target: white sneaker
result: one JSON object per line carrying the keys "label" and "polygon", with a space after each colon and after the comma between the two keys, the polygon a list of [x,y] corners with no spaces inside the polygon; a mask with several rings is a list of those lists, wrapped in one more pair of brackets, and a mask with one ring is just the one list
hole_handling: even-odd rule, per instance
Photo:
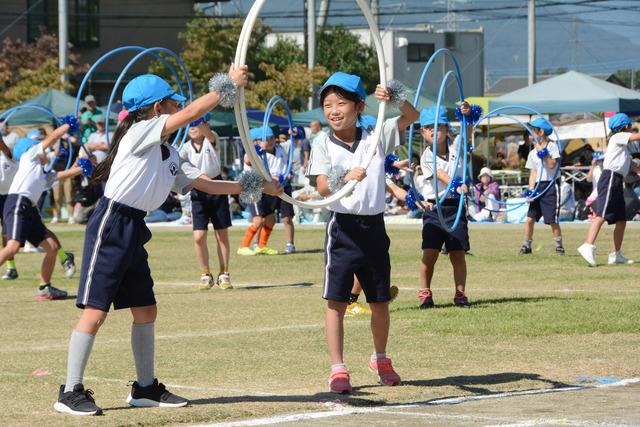
{"label": "white sneaker", "polygon": [[59,218],[55,216],[53,218],[52,216],[51,223],[51,224],[55,224],[59,222]]}
{"label": "white sneaker", "polygon": [[608,263],[609,265],[620,264],[632,264],[635,262],[634,261],[625,257],[618,251],[617,252],[613,252],[609,254],[608,259]]}
{"label": "white sneaker", "polygon": [[70,216],[68,219],[68,224],[76,224],[77,221],[76,220],[74,216]]}
{"label": "white sneaker", "polygon": [[24,246],[22,250],[24,254],[25,253],[41,253],[45,251],[43,249],[39,247],[35,247],[28,241],[26,241]]}
{"label": "white sneaker", "polygon": [[591,267],[596,267],[597,263],[595,257],[595,249],[596,249],[595,245],[587,244],[589,243],[585,243],[576,249],[578,252]]}

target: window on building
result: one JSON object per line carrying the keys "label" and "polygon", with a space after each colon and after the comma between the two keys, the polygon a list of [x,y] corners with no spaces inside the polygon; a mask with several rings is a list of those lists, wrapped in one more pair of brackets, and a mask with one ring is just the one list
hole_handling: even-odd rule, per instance
{"label": "window on building", "polygon": [[435,45],[432,43],[409,43],[407,47],[407,62],[426,62],[433,54],[435,50]]}
{"label": "window on building", "polygon": [[[69,40],[75,47],[99,47],[99,0],[68,0],[68,24]],[[31,42],[38,38],[42,33],[58,33],[58,0],[28,0],[27,5],[28,9],[27,25],[28,41]]]}

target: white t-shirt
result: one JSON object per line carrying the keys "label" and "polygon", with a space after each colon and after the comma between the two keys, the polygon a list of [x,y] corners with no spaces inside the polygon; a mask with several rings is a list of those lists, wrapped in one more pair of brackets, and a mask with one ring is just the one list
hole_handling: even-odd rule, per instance
{"label": "white t-shirt", "polygon": [[18,162],[5,156],[5,154],[0,152],[0,194],[4,195],[8,194],[11,185],[16,174],[18,170]]}
{"label": "white t-shirt", "polygon": [[[554,177],[555,169],[549,169],[545,161],[537,156],[537,151],[533,148],[529,153],[525,167],[530,170],[535,170],[537,174],[537,179],[541,181],[551,181]],[[560,155],[557,144],[553,142],[549,142],[547,146],[550,157],[555,160],[559,159]],[[559,167],[558,163],[555,168]]]}
{"label": "white t-shirt", "polygon": [[628,145],[629,140],[632,134],[627,132],[619,132],[610,137],[608,144],[603,164],[603,168],[626,176],[629,172],[631,161],[631,156],[629,152]]}
{"label": "white t-shirt", "polygon": [[308,172],[307,175],[314,178],[319,175],[329,176],[331,170],[339,165],[346,170],[364,165],[364,159],[371,150],[377,150],[367,170],[367,177],[357,184],[351,194],[331,204],[328,209],[334,212],[361,215],[376,215],[384,212],[385,204],[385,178],[384,161],[386,156],[394,151],[401,143],[397,122],[399,117],[384,121],[381,137],[377,147],[374,143],[372,135],[363,130],[360,138],[351,147],[326,134],[322,134],[315,138],[311,152]]}
{"label": "white t-shirt", "polygon": [[273,176],[277,176],[286,172],[288,164],[288,157],[287,152],[280,144],[276,144],[274,148],[275,149],[273,154],[268,152],[265,152],[270,174]]}
{"label": "white t-shirt", "polygon": [[[113,132],[109,132],[109,139],[107,139],[106,133],[93,132],[88,138],[87,143],[105,143],[109,148],[109,142],[113,137]],[[104,151],[100,150],[94,150],[90,153],[95,156],[97,163],[100,163],[107,157],[108,153]],[[82,147],[79,150],[78,156],[82,158],[87,158],[86,152]]]}
{"label": "white t-shirt", "polygon": [[40,160],[40,156],[46,156],[41,142],[33,146],[21,156],[17,172],[9,189],[9,194],[18,194],[29,198],[35,206],[49,181],[55,179],[55,173],[45,174],[43,165]]}
{"label": "white t-shirt", "polygon": [[[454,169],[459,149],[461,138],[457,135],[452,144],[449,145],[446,156],[436,156],[436,164],[437,170],[441,170],[448,175],[451,180],[459,176],[464,178],[463,162],[464,158],[460,158],[456,169]],[[427,147],[421,156],[422,182],[421,192],[425,200],[435,200],[436,198],[433,182],[434,171],[433,170],[433,153],[430,147]],[[447,188],[448,184],[439,179],[437,180],[438,192],[438,199],[443,196]],[[460,153],[462,157],[466,153]]]}
{"label": "white t-shirt", "polygon": [[20,138],[18,134],[14,132],[10,132],[8,135],[4,135],[2,138],[5,143],[12,152],[15,145]]}
{"label": "white t-shirt", "polygon": [[165,142],[161,134],[169,115],[162,116],[135,123],[121,139],[117,154],[114,159],[106,185],[104,194],[107,198],[140,210],[151,211],[160,207],[172,189],[177,192],[183,194],[190,190],[192,181],[201,176],[202,172],[188,162],[180,158],[176,149]]}
{"label": "white t-shirt", "polygon": [[597,190],[598,182],[602,173],[603,168],[602,165],[599,165],[597,163],[593,169],[592,176],[592,191],[588,198],[590,200],[595,200],[597,197]]}
{"label": "white t-shirt", "polygon": [[193,165],[210,178],[215,178],[221,174],[221,165],[215,148],[211,142],[205,137],[201,146],[200,151],[197,151],[192,141],[189,140],[184,143],[180,150],[180,157],[185,160],[189,161]]}

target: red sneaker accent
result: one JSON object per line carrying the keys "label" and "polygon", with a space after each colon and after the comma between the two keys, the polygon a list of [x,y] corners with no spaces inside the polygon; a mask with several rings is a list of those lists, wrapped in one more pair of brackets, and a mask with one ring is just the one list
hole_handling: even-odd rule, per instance
{"label": "red sneaker accent", "polygon": [[345,369],[340,369],[335,371],[331,372],[329,380],[329,384],[331,392],[341,394],[346,394],[352,392],[352,387],[350,383],[350,379],[349,372]]}
{"label": "red sneaker accent", "polygon": [[383,358],[385,359],[373,360],[369,359],[368,365],[371,372],[378,374],[380,384],[390,386],[395,386],[401,384],[401,380],[399,375],[395,371],[392,366],[391,359],[387,358]]}
{"label": "red sneaker accent", "polygon": [[420,289],[418,295],[419,300],[420,304],[420,308],[429,308],[434,307],[434,304],[431,290],[429,289]]}

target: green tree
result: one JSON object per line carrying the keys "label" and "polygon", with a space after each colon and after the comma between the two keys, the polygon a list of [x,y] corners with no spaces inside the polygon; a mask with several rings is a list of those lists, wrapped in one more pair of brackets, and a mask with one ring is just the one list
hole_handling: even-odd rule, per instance
{"label": "green tree", "polygon": [[635,79],[634,85],[631,84],[632,74],[632,70],[628,69],[620,70],[615,72],[615,76],[623,82],[626,87],[630,88],[632,87],[636,89],[640,89],[640,70],[635,70]]}
{"label": "green tree", "polygon": [[[212,17],[210,18],[199,15],[188,23],[186,31],[178,34],[178,38],[183,42],[183,48],[180,56],[188,71],[194,87],[194,96],[199,96],[206,92],[208,79],[216,72],[227,71],[233,60],[244,20],[240,18],[226,19]],[[259,20],[254,27],[248,48],[247,63],[252,71],[257,68],[258,63],[255,57],[256,50],[263,42],[268,32],[268,28],[263,26]],[[161,75],[171,81],[173,77],[162,62],[156,61],[150,66],[150,72]],[[173,59],[169,57],[169,61],[177,70],[179,69]]]}
{"label": "green tree", "polygon": [[358,35],[352,33],[347,29],[340,26],[327,29],[323,29],[317,35],[317,63],[325,68],[331,73],[342,71],[351,74],[359,75],[362,79],[365,90],[369,93],[373,92],[379,80],[377,58],[375,50],[369,45],[362,43]]}

